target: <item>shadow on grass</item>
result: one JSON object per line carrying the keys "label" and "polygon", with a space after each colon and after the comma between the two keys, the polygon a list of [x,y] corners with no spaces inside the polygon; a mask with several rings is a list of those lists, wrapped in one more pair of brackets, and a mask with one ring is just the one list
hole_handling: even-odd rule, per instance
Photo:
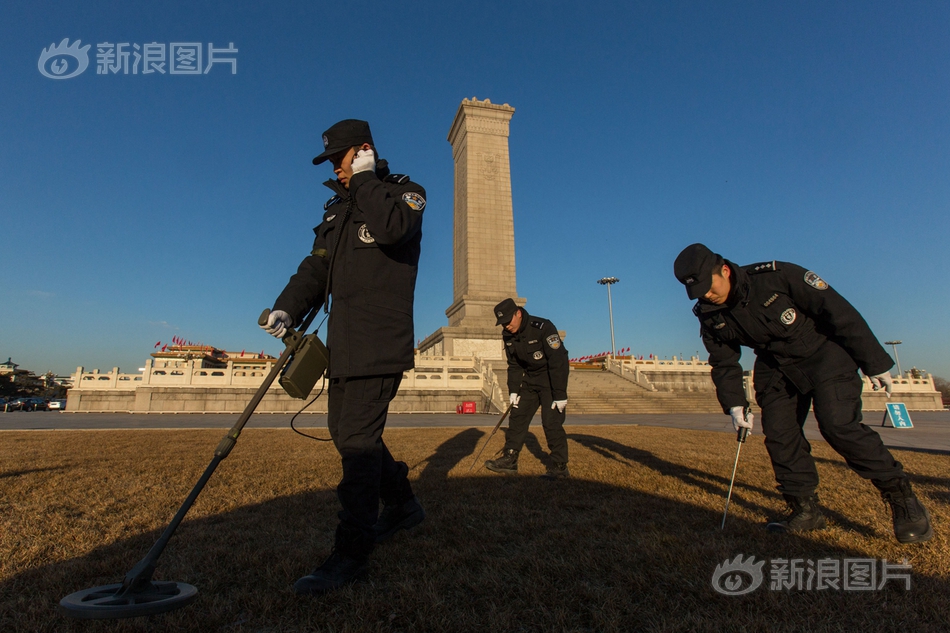
{"label": "shadow on grass", "polygon": [[[886,557],[893,561],[901,551],[927,555],[944,543],[907,550],[877,538],[868,553],[867,539],[766,535],[759,525],[736,515],[725,532],[719,531],[720,510],[623,486],[583,480],[583,471],[566,481],[548,482],[536,477],[469,476],[450,473],[456,466],[465,468],[484,432],[466,428],[433,449],[413,483],[429,514],[425,523],[375,550],[370,578],[327,597],[302,599],[292,594],[291,584],[328,553],[337,504],[333,490],[321,490],[286,496],[183,523],[159,563],[157,578],[187,582],[200,588],[197,602],[179,612],[118,622],[75,622],[53,613],[59,598],[76,590],[118,581],[157,539],[159,531],[138,534],[97,548],[81,557],[38,566],[0,582],[0,629],[15,631],[303,631],[691,631],[766,630],[775,631],[890,630],[939,631],[949,626],[943,608],[950,595],[950,583],[936,572],[914,572],[911,592],[895,581],[876,591],[770,590],[767,561],[763,586],[745,596],[725,596],[713,589],[712,578],[717,565],[740,554],[762,560],[795,559],[813,560]],[[572,434],[571,438],[612,459],[624,459],[684,480],[688,485],[721,494],[723,478],[596,436]],[[748,494],[762,496],[768,492],[752,488]]]}
{"label": "shadow on grass", "polygon": [[0,479],[4,479],[39,473],[61,471],[73,467],[70,465],[63,465],[61,466],[19,470],[4,472],[0,472]]}
{"label": "shadow on grass", "polygon": [[[722,496],[724,501],[730,478],[717,475],[662,459],[649,452],[596,436],[574,433],[569,438],[607,458],[622,462],[626,460],[639,464],[666,476],[675,477],[685,484],[694,486],[708,493]],[[730,503],[738,505],[767,516],[780,518],[784,504],[781,495],[772,488],[762,488],[737,478]],[[867,526],[856,522],[844,515],[824,507],[823,509],[827,517],[846,529],[871,537],[875,532]],[[757,503],[750,498],[753,493],[772,502],[767,505]]]}

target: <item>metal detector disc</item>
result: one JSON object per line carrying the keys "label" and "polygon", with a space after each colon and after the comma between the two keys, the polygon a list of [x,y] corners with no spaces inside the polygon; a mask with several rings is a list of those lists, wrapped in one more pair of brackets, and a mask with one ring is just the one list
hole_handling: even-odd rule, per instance
{"label": "metal detector disc", "polygon": [[166,612],[186,606],[196,599],[198,591],[196,587],[185,583],[156,581],[151,581],[144,590],[120,592],[123,584],[119,583],[78,591],[65,597],[59,602],[59,613],[70,617],[84,619],[118,619],[151,615]]}

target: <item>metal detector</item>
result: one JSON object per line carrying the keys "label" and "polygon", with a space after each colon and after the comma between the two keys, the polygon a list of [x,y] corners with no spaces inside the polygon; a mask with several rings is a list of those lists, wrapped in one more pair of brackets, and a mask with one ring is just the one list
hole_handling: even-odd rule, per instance
{"label": "metal detector", "polygon": [[476,455],[472,464],[470,467],[469,471],[470,473],[478,461],[480,456],[500,427],[509,414],[514,404],[510,404],[497,423],[489,436]]}
{"label": "metal detector", "polygon": [[[184,607],[196,599],[198,591],[196,587],[182,582],[152,580],[157,561],[177,528],[221,461],[227,457],[235,445],[242,430],[274,381],[280,374],[282,386],[293,396],[292,390],[308,393],[327,366],[327,351],[315,334],[303,336],[318,311],[313,309],[301,325],[299,331],[289,328],[283,338],[285,349],[234,425],[220,442],[215,450],[213,459],[161,536],[144,558],[127,573],[123,582],[86,589],[68,595],[60,601],[58,610],[61,615],[83,619],[115,619],[152,615]],[[266,325],[270,310],[264,310],[259,319],[259,325]],[[285,365],[288,369],[282,374]]]}
{"label": "metal detector", "polygon": [[737,441],[738,443],[735,460],[729,487],[722,521],[720,529],[723,530],[725,526],[728,510],[734,483],[742,444],[745,442],[750,430],[745,427],[740,427],[737,432]]}

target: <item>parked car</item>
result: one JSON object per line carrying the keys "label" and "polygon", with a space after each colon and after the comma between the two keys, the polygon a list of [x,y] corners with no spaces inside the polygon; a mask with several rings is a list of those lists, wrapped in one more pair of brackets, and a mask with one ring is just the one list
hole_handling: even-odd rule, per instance
{"label": "parked car", "polygon": [[42,398],[30,397],[20,397],[9,403],[8,411],[27,411],[46,410],[49,408],[46,400]]}
{"label": "parked car", "polygon": [[66,410],[66,399],[51,399],[48,404],[48,410]]}

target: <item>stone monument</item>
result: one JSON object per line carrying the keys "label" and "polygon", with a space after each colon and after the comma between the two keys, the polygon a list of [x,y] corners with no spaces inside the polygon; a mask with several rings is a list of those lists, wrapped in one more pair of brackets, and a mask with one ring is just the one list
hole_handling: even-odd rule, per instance
{"label": "stone monument", "polygon": [[516,286],[513,219],[508,141],[510,120],[515,110],[507,104],[498,105],[472,97],[461,102],[447,138],[452,146],[454,163],[454,301],[446,311],[449,324],[426,338],[419,346],[422,355],[476,356],[487,359],[501,359],[503,354],[500,328],[496,326],[492,308],[504,298],[511,297],[521,306],[527,301],[517,296]]}

